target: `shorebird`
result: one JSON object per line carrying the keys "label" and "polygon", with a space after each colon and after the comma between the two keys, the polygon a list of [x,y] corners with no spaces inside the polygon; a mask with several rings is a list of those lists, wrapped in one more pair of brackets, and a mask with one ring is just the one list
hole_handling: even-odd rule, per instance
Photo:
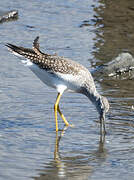
{"label": "shorebird", "polygon": [[109,103],[106,97],[102,96],[97,92],[93,78],[91,74],[88,70],[87,68],[80,64],[67,58],[61,57],[55,54],[54,55],[50,55],[42,52],[41,51],[39,47],[39,37],[36,37],[33,43],[33,48],[31,49],[18,46],[8,43],[6,45],[8,48],[13,54],[23,58],[26,59],[21,61],[33,71],[42,82],[51,87],[56,89],[58,92],[57,98],[54,107],[55,117],[56,127],[56,131],[58,131],[58,126],[57,113],[58,111],[60,115],[64,122],[66,126],[70,125],[62,113],[59,107],[59,105],[60,99],[64,91],[70,91],[83,94],[88,97],[95,106],[99,114],[100,124],[100,131],[105,133],[105,114],[108,112],[109,108]]}

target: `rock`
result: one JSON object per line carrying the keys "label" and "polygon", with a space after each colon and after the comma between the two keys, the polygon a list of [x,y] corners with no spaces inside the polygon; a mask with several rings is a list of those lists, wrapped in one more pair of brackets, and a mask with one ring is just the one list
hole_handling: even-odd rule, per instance
{"label": "rock", "polygon": [[[133,56],[129,53],[122,53],[120,54],[114,59],[110,62],[101,66],[97,67],[92,73],[92,75],[96,77],[101,77],[99,78],[103,77],[108,76],[110,77],[113,76],[122,75],[123,73],[127,73],[126,74],[133,71],[133,75],[134,73],[134,60]],[[128,79],[128,76],[127,77]]]}
{"label": "rock", "polygon": [[5,12],[0,11],[0,23],[2,23],[6,21],[9,21],[18,19],[18,11],[17,10],[14,10]]}

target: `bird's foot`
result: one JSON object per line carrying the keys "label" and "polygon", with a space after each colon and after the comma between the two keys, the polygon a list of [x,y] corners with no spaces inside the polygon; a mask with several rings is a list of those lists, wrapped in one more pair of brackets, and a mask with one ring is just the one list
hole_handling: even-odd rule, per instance
{"label": "bird's foot", "polygon": [[70,124],[67,126],[74,128],[76,126],[74,124]]}

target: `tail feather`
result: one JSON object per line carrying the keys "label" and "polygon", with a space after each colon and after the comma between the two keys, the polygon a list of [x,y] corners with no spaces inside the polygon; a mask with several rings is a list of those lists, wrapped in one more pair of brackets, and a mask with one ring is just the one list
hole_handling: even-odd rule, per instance
{"label": "tail feather", "polygon": [[6,44],[6,45],[8,48],[12,53],[16,53],[20,55],[25,56],[31,53],[31,54],[35,55],[35,52],[31,49],[20,47],[17,46],[9,43]]}
{"label": "tail feather", "polygon": [[33,42],[33,48],[35,48],[39,50],[39,36],[37,36]]}
{"label": "tail feather", "polygon": [[8,43],[6,45],[12,53],[18,53],[18,54],[23,56],[32,55],[32,56],[36,54],[40,55],[44,55],[43,54],[39,49],[39,41],[38,43],[39,39],[39,36],[37,36],[34,41],[33,44],[33,49],[26,48],[18,46]]}
{"label": "tail feather", "polygon": [[41,52],[39,48],[39,41],[38,43],[39,37],[37,36],[34,41],[33,44],[33,49],[26,48],[19,46],[18,46],[8,43],[6,45],[11,52],[15,55],[20,57],[28,59],[32,62],[36,64],[39,64],[45,61],[43,60],[48,56],[50,55]]}
{"label": "tail feather", "polygon": [[[11,52],[15,55],[23,59],[28,59],[32,62],[36,64],[38,64],[38,56],[33,49],[26,48],[22,47],[19,47],[15,45],[9,43],[7,44],[6,45]],[[23,60],[22,62],[24,63]]]}
{"label": "tail feather", "polygon": [[41,52],[39,48],[39,36],[37,36],[33,42],[33,49],[36,54],[40,56],[40,58],[42,58],[44,53]]}

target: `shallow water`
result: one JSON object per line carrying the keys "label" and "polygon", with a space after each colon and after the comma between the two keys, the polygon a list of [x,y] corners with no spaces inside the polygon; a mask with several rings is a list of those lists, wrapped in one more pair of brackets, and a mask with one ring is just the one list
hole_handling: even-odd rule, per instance
{"label": "shallow water", "polygon": [[[1,40],[0,41],[1,64],[0,69],[0,95],[1,105],[0,110],[1,114],[0,119],[0,180],[6,179],[15,180],[27,180],[34,179],[38,180],[65,179],[101,180],[113,179],[132,180],[134,173],[134,149],[133,145],[134,141],[134,113],[132,106],[134,103],[134,97],[133,90],[134,84],[133,80],[120,80],[120,76],[113,79],[105,79],[101,81],[96,81],[97,90],[109,99],[111,108],[106,120],[107,136],[101,138],[99,134],[99,125],[98,116],[94,107],[83,95],[65,93],[61,100],[61,108],[68,121],[74,124],[74,128],[69,128],[65,131],[60,131],[58,135],[55,132],[55,122],[54,118],[53,107],[56,97],[56,91],[44,85],[30,70],[23,66],[19,60],[10,53],[3,45],[8,42],[31,48],[33,39],[39,35],[41,49],[49,53],[55,53],[75,60],[83,64],[90,70],[98,65],[110,61],[124,50],[133,53],[133,9],[134,5],[133,1],[127,1],[123,0],[120,2],[84,0],[86,1],[60,1],[56,0],[34,1],[16,1],[5,0],[2,4],[0,11],[16,9],[19,11],[19,19],[16,21],[7,22],[0,25]],[[59,126],[61,130],[65,126],[59,117]],[[113,13],[115,8],[119,10]]]}

